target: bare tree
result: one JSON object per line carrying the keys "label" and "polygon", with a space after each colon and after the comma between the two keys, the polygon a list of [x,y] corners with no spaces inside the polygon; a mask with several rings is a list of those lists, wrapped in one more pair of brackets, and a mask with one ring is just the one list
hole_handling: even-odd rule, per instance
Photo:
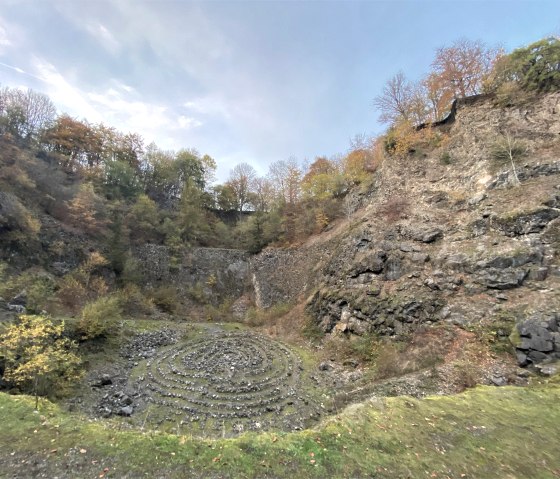
{"label": "bare tree", "polygon": [[36,138],[39,133],[53,125],[56,117],[56,109],[53,103],[46,95],[34,91],[30,89],[25,90],[16,88],[11,88],[5,87],[0,92],[0,119],[2,123],[2,128],[19,137],[27,139]]}
{"label": "bare tree", "polygon": [[299,198],[301,194],[301,184],[302,172],[297,160],[295,157],[291,157],[287,160],[282,160],[272,163],[269,168],[268,176],[276,193],[277,199],[283,203],[294,204]]}
{"label": "bare tree", "polygon": [[236,201],[236,209],[240,212],[244,210],[250,203],[250,194],[252,190],[254,181],[256,177],[256,171],[252,166],[246,163],[242,163],[237,165],[231,170],[229,178],[226,184],[230,187],[234,193]]}
{"label": "bare tree", "polygon": [[411,116],[412,103],[415,95],[413,84],[407,80],[403,72],[401,70],[386,82],[381,95],[377,96],[373,102],[374,106],[380,111],[379,120],[382,123],[395,123],[400,120],[409,120]]}

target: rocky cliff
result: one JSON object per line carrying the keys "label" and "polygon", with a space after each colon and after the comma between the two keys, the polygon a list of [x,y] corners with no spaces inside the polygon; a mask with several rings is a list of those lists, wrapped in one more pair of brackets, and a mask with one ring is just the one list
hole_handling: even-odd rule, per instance
{"label": "rocky cliff", "polygon": [[[258,304],[264,308],[277,301],[294,301],[307,298],[307,311],[325,333],[399,335],[424,324],[445,321],[470,329],[497,324],[506,325],[495,333],[511,337],[516,344],[520,365],[560,357],[559,309],[560,185],[560,94],[555,93],[513,107],[497,107],[489,97],[458,105],[454,121],[436,132],[430,142],[418,147],[405,158],[389,158],[375,174],[375,181],[362,199],[363,207],[331,231],[295,249],[269,250],[251,260],[251,271]],[[511,138],[524,152],[513,159],[517,178],[510,163],[497,164],[494,158],[496,145],[503,138]]]}

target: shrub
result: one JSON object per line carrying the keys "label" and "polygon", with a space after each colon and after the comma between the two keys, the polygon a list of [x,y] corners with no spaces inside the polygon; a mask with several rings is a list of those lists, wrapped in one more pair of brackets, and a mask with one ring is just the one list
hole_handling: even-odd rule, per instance
{"label": "shrub", "polygon": [[385,201],[385,203],[381,205],[379,212],[389,222],[394,222],[402,218],[406,213],[410,207],[410,203],[408,199],[398,196],[392,196]]}
{"label": "shrub", "polygon": [[161,286],[157,288],[150,291],[151,299],[156,306],[161,310],[168,313],[173,313],[177,310],[178,304],[178,297],[176,288],[172,286]]}
{"label": "shrub", "polygon": [[124,311],[126,311],[127,315],[148,315],[154,313],[154,303],[152,299],[146,296],[146,295],[136,284],[128,284],[118,291],[117,295],[119,299],[119,302]]}
{"label": "shrub", "polygon": [[7,327],[4,333],[0,335],[0,342],[3,346],[2,351],[5,367],[4,378],[8,383],[12,383],[18,386],[24,391],[34,393],[36,400],[36,409],[38,404],[38,396],[50,394],[54,391],[60,391],[61,387],[79,378],[81,374],[80,369],[80,360],[76,353],[76,344],[63,336],[64,330],[64,322],[56,325],[49,319],[43,316],[22,315],[15,323]]}
{"label": "shrub", "polygon": [[85,305],[82,312],[76,328],[77,332],[83,340],[93,339],[100,337],[105,337],[116,331],[119,323],[122,320],[121,309],[118,296],[105,296],[98,299]]}
{"label": "shrub", "polygon": [[445,151],[440,156],[440,162],[445,165],[449,165],[453,163],[453,158],[449,152]]}

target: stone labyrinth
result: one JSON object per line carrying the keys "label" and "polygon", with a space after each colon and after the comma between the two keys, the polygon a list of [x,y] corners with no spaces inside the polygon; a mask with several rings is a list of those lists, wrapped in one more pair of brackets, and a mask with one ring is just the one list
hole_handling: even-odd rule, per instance
{"label": "stone labyrinth", "polygon": [[147,402],[169,412],[161,421],[170,421],[181,425],[188,424],[205,432],[212,428],[226,433],[239,433],[245,430],[255,430],[273,428],[292,430],[305,428],[312,419],[319,416],[318,408],[301,389],[303,368],[299,357],[283,344],[249,332],[230,332],[216,331],[202,337],[177,344],[159,351],[147,361],[146,375],[140,378],[137,386],[143,390]]}

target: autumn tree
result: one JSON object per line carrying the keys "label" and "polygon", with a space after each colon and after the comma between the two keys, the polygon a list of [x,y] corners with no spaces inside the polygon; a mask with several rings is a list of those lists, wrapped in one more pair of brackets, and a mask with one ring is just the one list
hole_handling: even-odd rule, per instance
{"label": "autumn tree", "polygon": [[80,121],[67,115],[60,115],[51,127],[44,131],[41,140],[42,145],[46,150],[58,154],[57,160],[66,171],[74,171],[88,162],[88,156],[94,148],[95,131],[85,122]]}
{"label": "autumn tree", "polygon": [[487,47],[481,40],[473,41],[465,39],[459,39],[450,46],[438,48],[431,69],[441,82],[442,95],[448,95],[452,94],[453,98],[460,98],[481,93],[485,81],[492,69],[494,64],[501,53],[499,49]]}
{"label": "autumn tree", "polygon": [[274,189],[277,201],[281,204],[295,205],[301,197],[301,181],[303,174],[296,158],[291,157],[286,160],[280,160],[273,163],[269,166],[268,177]]}
{"label": "autumn tree", "polygon": [[95,192],[92,183],[82,183],[77,193],[73,199],[67,203],[69,213],[70,221],[72,225],[85,231],[91,234],[98,234],[104,223],[100,218],[100,205],[102,201]]}
{"label": "autumn tree", "polygon": [[324,157],[318,157],[309,167],[305,175],[302,180],[302,190],[305,197],[321,201],[331,198],[340,194],[344,189],[342,174],[337,164]]}
{"label": "autumn tree", "polygon": [[56,324],[44,316],[36,316],[22,315],[0,335],[1,352],[5,365],[4,378],[8,383],[12,383],[25,391],[31,392],[35,397],[35,408],[38,408],[38,396],[46,394],[80,377],[80,359],[76,353],[77,347],[75,343],[64,337],[64,323]]}

